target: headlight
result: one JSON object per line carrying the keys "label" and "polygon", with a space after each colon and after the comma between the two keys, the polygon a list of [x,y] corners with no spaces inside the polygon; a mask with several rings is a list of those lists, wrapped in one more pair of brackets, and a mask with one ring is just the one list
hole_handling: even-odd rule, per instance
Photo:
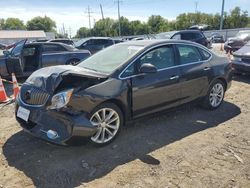
{"label": "headlight", "polygon": [[54,95],[51,100],[51,105],[47,108],[50,109],[59,109],[67,105],[72,95],[73,91],[73,89],[68,89],[70,90],[63,91]]}

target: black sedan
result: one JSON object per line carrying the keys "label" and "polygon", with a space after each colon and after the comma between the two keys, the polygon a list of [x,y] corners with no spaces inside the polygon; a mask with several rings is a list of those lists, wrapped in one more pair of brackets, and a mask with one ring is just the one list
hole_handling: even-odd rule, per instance
{"label": "black sedan", "polygon": [[59,144],[68,144],[70,140],[76,137],[88,137],[94,143],[98,145],[106,144],[112,141],[118,134],[125,122],[126,122],[145,115],[181,105],[198,99],[204,107],[213,110],[217,108],[222,104],[225,92],[230,87],[232,76],[232,68],[227,58],[219,57],[201,45],[186,41],[164,40],[145,40],[143,41],[135,41],[118,44],[105,49],[92,56],[76,66],[56,66],[39,70],[32,74],[23,85],[16,102],[16,117],[21,126],[28,132],[45,140]]}
{"label": "black sedan", "polygon": [[234,73],[239,74],[243,73],[250,74],[250,42],[248,42],[248,43],[237,51],[233,53],[233,59],[232,64],[233,62]]}
{"label": "black sedan", "polygon": [[50,66],[59,65],[65,65],[69,64],[74,65],[78,64],[78,62],[85,59],[91,55],[89,51],[85,50],[79,50],[71,46],[62,43],[44,42],[37,42],[26,44],[26,40],[22,40],[15,45],[11,50],[5,51],[3,56],[0,56],[0,75],[3,77],[10,77],[11,73],[15,73],[17,77],[26,77],[31,75],[35,71],[41,68]]}

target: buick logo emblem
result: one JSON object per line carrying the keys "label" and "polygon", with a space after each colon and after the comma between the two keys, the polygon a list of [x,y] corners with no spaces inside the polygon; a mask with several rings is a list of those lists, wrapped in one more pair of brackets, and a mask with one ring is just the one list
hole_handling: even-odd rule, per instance
{"label": "buick logo emblem", "polygon": [[25,99],[25,100],[29,100],[31,97],[31,91],[29,90],[25,92],[25,97],[24,95]]}

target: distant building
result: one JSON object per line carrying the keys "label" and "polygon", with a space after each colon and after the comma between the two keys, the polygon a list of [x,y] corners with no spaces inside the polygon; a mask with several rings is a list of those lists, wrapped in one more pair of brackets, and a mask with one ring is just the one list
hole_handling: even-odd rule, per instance
{"label": "distant building", "polygon": [[34,31],[16,30],[0,30],[0,43],[8,44],[12,44],[19,41],[23,39],[28,39],[28,41],[31,41],[41,39],[51,39],[55,38],[55,34],[50,32],[49,34],[48,32],[48,37],[45,32],[40,30]]}

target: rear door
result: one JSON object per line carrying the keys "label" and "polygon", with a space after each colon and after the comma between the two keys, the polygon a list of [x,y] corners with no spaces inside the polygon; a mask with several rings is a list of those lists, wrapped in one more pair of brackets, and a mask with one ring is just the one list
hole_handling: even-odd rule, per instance
{"label": "rear door", "polygon": [[10,54],[7,59],[6,62],[7,69],[9,73],[9,74],[14,73],[17,75],[15,76],[22,76],[23,74],[24,66],[22,54],[23,48],[27,40],[28,39],[26,39],[17,43],[13,49],[11,50]]}
{"label": "rear door", "polygon": [[65,48],[59,44],[55,44],[45,43],[42,48],[42,61],[41,66],[44,67],[59,65],[65,64],[66,63],[68,54],[64,52],[68,51]]}
{"label": "rear door", "polygon": [[148,52],[136,61],[135,64],[136,68],[145,63],[149,63],[153,65],[157,68],[157,73],[139,74],[131,77],[132,85],[132,105],[133,113],[134,117],[144,115],[148,113],[154,112],[171,107],[178,105],[180,100],[180,87],[179,80],[180,72],[179,67],[176,67],[176,59],[174,51],[173,45],[167,45],[158,47]]}
{"label": "rear door", "polygon": [[206,92],[210,82],[212,73],[212,68],[209,59],[211,58],[211,54],[203,49],[200,48],[192,45],[182,44],[177,44],[176,47],[177,51],[179,55],[179,61],[181,73],[180,81],[181,87],[181,93],[182,103],[186,103],[206,94]]}

